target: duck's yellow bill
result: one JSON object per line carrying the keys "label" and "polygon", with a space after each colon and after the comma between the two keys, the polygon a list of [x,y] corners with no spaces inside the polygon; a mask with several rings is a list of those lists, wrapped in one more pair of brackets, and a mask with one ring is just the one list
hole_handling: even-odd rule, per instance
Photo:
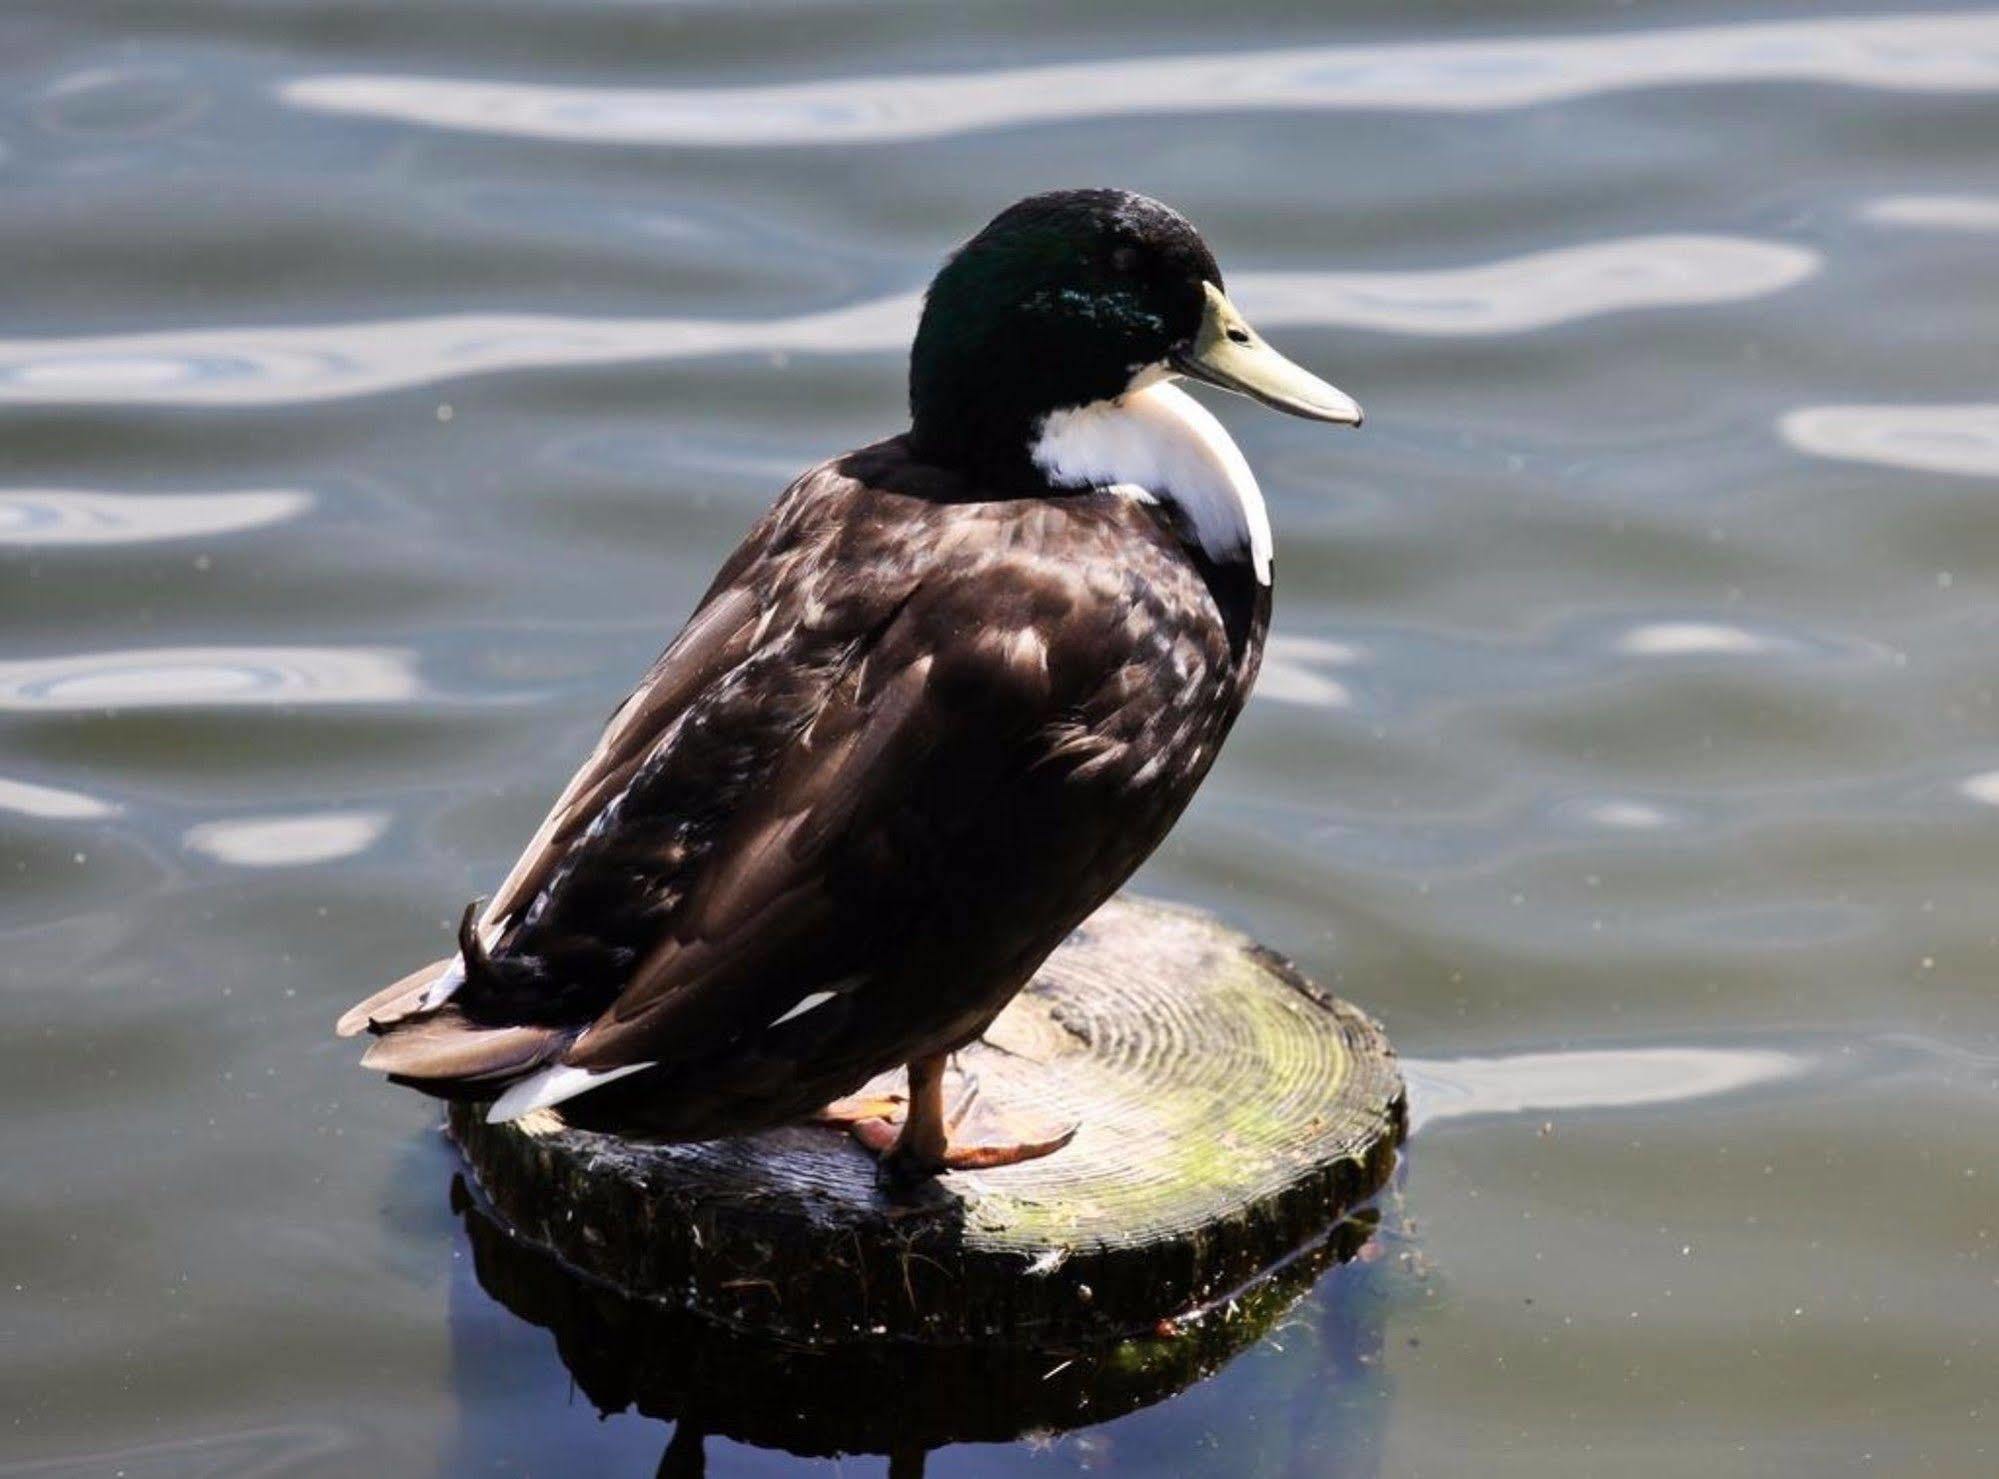
{"label": "duck's yellow bill", "polygon": [[1279,354],[1254,331],[1217,286],[1207,282],[1203,321],[1190,349],[1172,358],[1172,368],[1188,377],[1250,397],[1287,414],[1330,423],[1359,426],[1364,418],[1361,407],[1350,396]]}

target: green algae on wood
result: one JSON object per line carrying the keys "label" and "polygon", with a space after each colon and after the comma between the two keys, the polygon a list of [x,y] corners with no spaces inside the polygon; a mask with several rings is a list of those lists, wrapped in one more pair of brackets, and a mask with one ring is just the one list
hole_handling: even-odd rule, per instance
{"label": "green algae on wood", "polygon": [[1200,913],[1119,897],[1083,924],[962,1061],[986,1094],[1079,1120],[1077,1139],[1052,1157],[988,1172],[950,1174],[898,1203],[877,1190],[874,1162],[842,1133],[809,1124],[697,1145],[653,1145],[569,1130],[547,1112],[510,1126],[486,1126],[479,1106],[453,1105],[449,1126],[493,1211],[516,1235],[608,1285],[733,1324],[819,1344],[896,1337],[943,1343],[1048,1344],[1123,1340],[1223,1298],[1325,1232],[1386,1182],[1405,1126],[1404,1087],[1381,1029],[1359,1011],[1322,993],[1282,959]]}

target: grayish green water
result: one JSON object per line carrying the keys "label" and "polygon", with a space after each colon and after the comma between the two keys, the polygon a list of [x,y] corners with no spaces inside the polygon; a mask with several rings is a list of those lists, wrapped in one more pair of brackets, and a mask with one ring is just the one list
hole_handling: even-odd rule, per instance
{"label": "grayish green water", "polygon": [[[1360,4],[1336,20],[1281,5],[644,5],[617,0],[317,4],[17,2],[0,11],[0,961],[0,1473],[60,1474],[650,1473],[668,1429],[576,1398],[550,1341],[474,1285],[431,1107],[360,1074],[326,1028],[349,999],[438,951],[447,919],[493,884],[574,761],[745,526],[799,467],[896,427],[910,299],[944,249],[1013,197],[1051,184],[1120,183],[1169,198],[1204,226],[1251,317],[1368,406],[1359,436],[1219,405],[1262,477],[1278,530],[1277,636],[1261,691],[1210,784],[1141,885],[1222,912],[1379,1014],[1411,1062],[1420,1126],[1375,1260],[1333,1272],[1283,1329],[1181,1397],[1052,1441],[945,1448],[931,1474],[1987,1474],[1999,1466],[1999,710],[1999,11],[1826,13],[1820,5]],[[714,1438],[713,1473],[833,1468]]]}

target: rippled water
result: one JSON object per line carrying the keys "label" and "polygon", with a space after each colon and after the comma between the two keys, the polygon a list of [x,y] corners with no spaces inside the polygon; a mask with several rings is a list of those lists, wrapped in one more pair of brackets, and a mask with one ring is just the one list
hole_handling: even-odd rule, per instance
{"label": "rippled water", "polygon": [[[1205,227],[1250,315],[1369,407],[1357,437],[1219,405],[1261,474],[1279,533],[1277,633],[1260,693],[1215,775],[1142,886],[1222,912],[1381,1016],[1409,1060],[1418,1133],[1369,1255],[1329,1274],[1275,1332],[1182,1395],[1069,1433],[939,1450],[931,1474],[1987,1474],[1999,1467],[1999,706],[1999,11],[1822,13],[1820,5],[1359,5],[1337,20],[1289,6],[481,3],[34,0],[0,9],[0,612],[1,1103],[0,1474],[651,1473],[670,1428],[633,1412],[601,1420],[539,1329],[476,1279],[431,1108],[363,1076],[326,1028],[350,999],[429,955],[467,898],[490,888],[577,756],[751,519],[797,468],[894,426],[914,298],[942,249],[1013,197],[1051,184],[1122,183],[1175,201]],[[712,1473],[833,1472],[833,1464],[714,1435]]]}

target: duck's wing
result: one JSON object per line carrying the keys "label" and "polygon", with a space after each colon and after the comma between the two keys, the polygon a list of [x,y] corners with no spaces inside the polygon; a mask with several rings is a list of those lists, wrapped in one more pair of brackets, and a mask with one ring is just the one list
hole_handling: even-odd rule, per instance
{"label": "duck's wing", "polygon": [[[613,796],[626,787],[668,724],[739,658],[758,617],[758,604],[747,590],[728,588],[713,593],[624,704],[615,709],[598,743],[562,792],[478,918],[480,941],[490,946],[534,899]],[[462,955],[448,955],[412,971],[344,1012],[333,1030],[342,1038],[384,1029],[448,1001],[451,974],[462,969]]]}
{"label": "duck's wing", "polygon": [[[741,662],[769,625],[759,587],[779,577],[762,568],[771,561],[772,549],[808,521],[816,505],[851,496],[851,483],[825,464],[798,478],[725,562],[688,622],[625,701],[614,710],[595,748],[564,788],[477,921],[477,940],[485,947],[494,945],[548,884],[561,864],[614,798],[621,794],[668,730],[693,701]],[[465,983],[463,951],[423,966],[351,1007],[335,1024],[339,1037],[380,1032],[441,1009]]]}
{"label": "duck's wing", "polygon": [[595,749],[565,788],[488,905],[479,921],[482,935],[490,937],[513,921],[544,887],[577,840],[630,785],[640,767],[695,698],[737,667],[754,644],[760,609],[755,594],[739,585],[724,589],[702,606],[628,699],[612,715]]}
{"label": "duck's wing", "polygon": [[568,848],[527,914],[490,956],[468,937],[461,947],[465,979],[443,1008],[414,1012],[376,1039],[363,1063],[443,1097],[502,1098],[495,1117],[511,1118],[642,1067],[702,1052],[782,1015],[774,994],[804,995],[837,976],[841,949],[824,866],[824,844],[856,816],[877,809],[906,755],[913,695],[921,690],[921,670],[866,684],[871,645],[834,673],[805,706],[770,691],[769,682],[723,682],[702,697],[585,833]]}
{"label": "duck's wing", "polygon": [[[572,1042],[494,1109],[496,1119],[550,1103],[624,1073],[712,1056],[724,1045],[744,1069],[782,1076],[812,1060],[817,1036],[845,1019],[828,998],[858,1009],[868,994],[867,964],[895,951],[883,933],[905,926],[931,890],[924,861],[950,851],[957,836],[975,826],[1013,777],[1052,758],[1068,742],[1066,690],[1104,671],[1095,656],[1079,658],[1076,647],[1100,645],[1114,621],[1080,574],[1060,562],[1003,555],[984,560],[977,579],[951,569],[913,587],[886,622],[858,646],[824,691],[811,720],[748,793],[647,948],[636,953],[614,999]],[[781,1047],[766,1035],[787,1024]]]}
{"label": "duck's wing", "polygon": [[[627,787],[660,738],[690,703],[737,664],[752,642],[760,608],[749,589],[719,583],[629,697],[613,712],[595,748],[564,788],[533,836],[477,920],[478,939],[491,947],[542,889],[609,802]],[[342,1038],[386,1029],[441,1007],[464,981],[462,952],[430,963],[355,1005],[339,1019],[335,1030]]]}
{"label": "duck's wing", "polygon": [[[495,1117],[511,1117],[650,1066],[692,1062],[785,1025],[791,1063],[811,1061],[814,1037],[847,1014],[818,1003],[864,994],[866,964],[895,949],[884,935],[926,895],[925,860],[948,854],[954,837],[988,813],[1009,778],[1056,756],[1072,739],[1075,688],[1116,667],[1103,653],[1122,633],[1115,578],[1055,556],[992,543],[976,514],[941,513],[908,530],[840,524],[805,568],[839,572],[841,599],[806,575],[765,591],[747,648],[716,636],[724,668],[664,723],[649,724],[650,745],[614,738],[590,769],[610,779],[573,787],[595,816],[578,830],[562,806],[505,893],[514,916],[489,965],[476,959],[461,993],[422,1033],[390,1030],[368,1061],[432,1093],[498,1098]],[[468,1053],[457,1032],[481,1032],[489,1054]],[[773,1074],[786,1071],[781,1053],[764,1059]]]}

